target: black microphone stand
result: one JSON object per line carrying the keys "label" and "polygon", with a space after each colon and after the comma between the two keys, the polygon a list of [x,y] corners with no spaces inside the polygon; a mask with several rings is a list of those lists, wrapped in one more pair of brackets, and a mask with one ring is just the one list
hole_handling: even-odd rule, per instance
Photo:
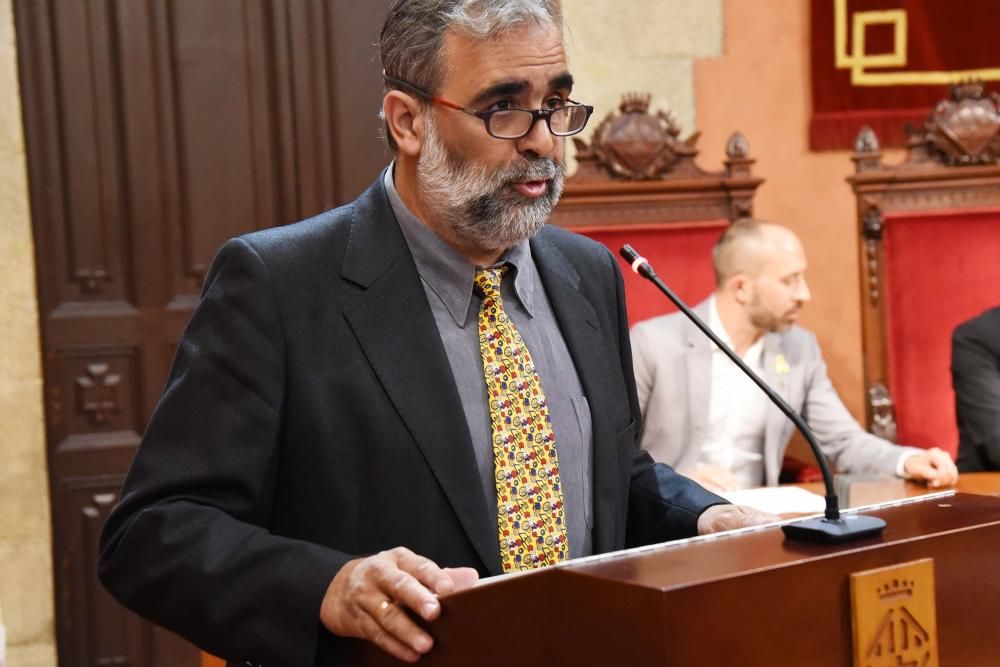
{"label": "black microphone stand", "polygon": [[876,517],[854,514],[842,516],[839,509],[839,504],[829,466],[811,431],[799,415],[768,385],[733,352],[656,274],[651,265],[627,243],[620,250],[620,254],[631,266],[634,271],[657,286],[685,315],[694,324],[747,375],[792,422],[807,441],[821,470],[825,487],[826,508],[823,519],[810,519],[783,525],[782,529],[787,538],[816,542],[841,542],[879,535],[885,526],[885,521]]}

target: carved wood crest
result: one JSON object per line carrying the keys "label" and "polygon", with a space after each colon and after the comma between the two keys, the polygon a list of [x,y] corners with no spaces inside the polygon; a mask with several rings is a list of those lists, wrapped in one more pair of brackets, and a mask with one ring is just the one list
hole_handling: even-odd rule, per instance
{"label": "carved wood crest", "polygon": [[698,152],[695,146],[699,134],[695,133],[682,142],[679,138],[681,130],[673,113],[664,111],[648,112],[651,96],[647,94],[628,93],[623,96],[617,112],[612,112],[598,125],[589,144],[581,139],[574,138],[580,170],[577,174],[582,178],[599,177],[601,171],[605,171],[613,177],[626,180],[650,180],[662,178],[669,174],[702,174],[693,161]]}
{"label": "carved wood crest", "polygon": [[850,574],[854,667],[894,666],[939,667],[939,653],[934,562],[930,557],[904,563]]}
{"label": "carved wood crest", "polygon": [[891,442],[896,442],[897,436],[897,428],[894,411],[894,402],[888,389],[882,382],[876,382],[869,387],[868,391],[869,411],[871,418],[869,425],[869,431],[875,435]]}
{"label": "carved wood crest", "polygon": [[955,165],[995,164],[1000,162],[1000,94],[996,93],[984,98],[984,89],[981,83],[974,82],[952,86],[951,99],[941,101],[925,121],[924,131],[911,130],[910,143],[911,149],[921,145],[933,157],[944,164]]}

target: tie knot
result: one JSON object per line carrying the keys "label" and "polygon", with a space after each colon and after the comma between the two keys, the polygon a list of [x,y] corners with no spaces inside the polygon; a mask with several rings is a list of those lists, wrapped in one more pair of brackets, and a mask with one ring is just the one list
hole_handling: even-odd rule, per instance
{"label": "tie knot", "polygon": [[502,279],[508,268],[506,264],[499,267],[489,268],[477,270],[474,282],[477,287],[488,297],[498,297],[500,293],[500,287]]}

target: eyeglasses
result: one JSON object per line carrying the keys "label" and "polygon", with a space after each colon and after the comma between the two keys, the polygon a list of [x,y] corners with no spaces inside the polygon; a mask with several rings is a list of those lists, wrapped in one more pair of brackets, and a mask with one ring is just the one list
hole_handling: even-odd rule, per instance
{"label": "eyeglasses", "polygon": [[486,111],[477,111],[439,98],[409,83],[389,76],[383,73],[384,80],[398,87],[404,88],[433,103],[477,117],[484,122],[487,132],[494,138],[509,140],[516,140],[527,135],[539,119],[544,119],[550,132],[556,136],[570,136],[583,131],[593,111],[593,107],[568,100],[567,104],[549,109],[540,109],[534,110],[511,108]]}

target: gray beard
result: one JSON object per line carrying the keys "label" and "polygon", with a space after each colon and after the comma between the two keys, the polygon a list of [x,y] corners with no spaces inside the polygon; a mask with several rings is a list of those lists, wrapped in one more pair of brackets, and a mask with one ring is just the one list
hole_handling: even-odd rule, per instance
{"label": "gray beard", "polygon": [[[482,250],[497,251],[504,250],[534,236],[545,224],[562,193],[565,175],[564,164],[550,157],[531,159],[521,156],[509,165],[496,169],[457,157],[450,152],[440,139],[433,121],[428,113],[425,142],[416,166],[419,188],[425,206],[436,222],[451,231],[459,239]],[[549,179],[545,194],[528,200],[510,186],[513,182]]]}

